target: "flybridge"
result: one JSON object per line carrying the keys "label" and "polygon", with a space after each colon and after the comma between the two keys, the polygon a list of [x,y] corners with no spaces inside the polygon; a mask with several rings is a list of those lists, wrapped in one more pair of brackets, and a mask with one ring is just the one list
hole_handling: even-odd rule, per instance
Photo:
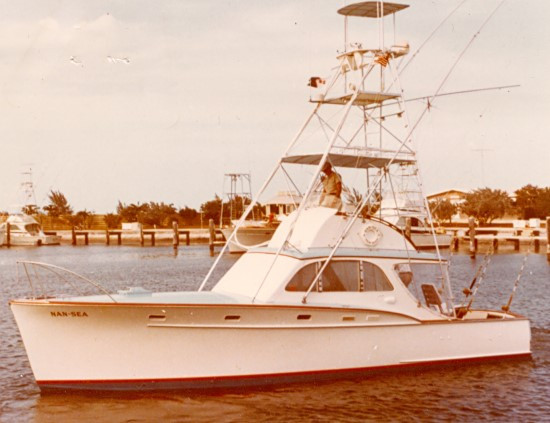
{"label": "flybridge", "polygon": [[[409,164],[414,162],[414,157],[393,158],[391,157],[378,157],[368,152],[370,151],[365,151],[361,153],[357,152],[356,154],[346,154],[330,153],[328,159],[335,167],[340,167],[360,169],[379,168],[383,168],[391,163],[396,164]],[[282,159],[282,163],[289,163],[311,165],[318,165],[321,161],[323,157],[322,153],[310,154],[287,156]]]}
{"label": "flybridge", "polygon": [[[296,211],[289,219],[293,221],[279,243],[282,252],[289,248],[300,215],[309,208],[319,204],[322,170],[327,162],[338,172],[346,171],[355,172],[353,178],[344,177],[344,197],[357,192],[355,204],[348,198],[341,199],[348,202],[341,209],[350,219],[339,229],[343,232],[333,237],[330,243],[335,252],[354,222],[366,208],[375,211],[377,202],[382,198],[392,198],[397,195],[413,196],[408,203],[415,204],[420,215],[427,216],[426,205],[422,194],[415,152],[411,140],[412,134],[395,59],[400,58],[408,53],[409,47],[407,43],[395,44],[395,14],[409,6],[403,4],[368,1],[345,6],[338,11],[345,21],[345,47],[336,57],[338,64],[326,75],[320,74],[308,78],[311,89],[309,101],[314,104],[314,108],[278,162],[275,168],[246,211],[237,226],[242,225],[247,213],[251,212],[255,203],[262,203],[264,193],[279,179],[277,189],[282,185],[298,193],[302,200]],[[348,21],[350,17],[374,18],[363,22],[367,25],[379,28],[364,40],[365,32],[360,30],[360,41],[348,42]],[[386,25],[388,30],[393,27],[394,41],[388,48],[384,43],[385,21],[393,17],[393,25]],[[202,283],[208,281],[211,271]]]}
{"label": "flybridge", "polygon": [[[339,62],[339,75],[335,75],[329,80],[319,77],[312,77],[309,84],[314,88],[321,88],[311,93],[310,102],[337,105],[345,105],[351,102],[355,106],[371,106],[376,109],[381,108],[382,104],[391,100],[393,105],[398,104],[399,109],[392,114],[401,117],[405,111],[399,103],[402,101],[400,92],[393,92],[387,89],[385,81],[388,77],[392,79],[390,87],[400,88],[395,79],[396,70],[390,67],[390,61],[403,56],[409,52],[409,47],[407,43],[396,44],[395,39],[395,13],[408,7],[409,5],[372,1],[348,5],[337,12],[345,17],[344,36],[344,52],[336,57]],[[360,42],[349,42],[348,17],[357,17],[376,18],[378,27],[378,45],[367,48]],[[393,15],[393,44],[390,48],[385,46],[385,16]],[[379,77],[379,83],[374,85],[371,81]],[[380,72],[373,72],[379,64],[381,68]],[[375,89],[366,89],[369,84]],[[386,67],[390,75],[386,76]]]}

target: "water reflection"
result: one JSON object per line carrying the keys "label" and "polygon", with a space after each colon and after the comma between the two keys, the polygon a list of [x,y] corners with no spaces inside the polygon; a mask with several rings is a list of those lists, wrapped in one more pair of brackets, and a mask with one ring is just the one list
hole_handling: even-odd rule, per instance
{"label": "water reflection", "polygon": [[530,360],[524,360],[497,364],[482,364],[473,366],[437,369],[399,374],[384,374],[365,379],[289,386],[263,390],[253,389],[216,392],[211,394],[177,393],[62,395],[42,395],[38,400],[34,416],[34,422],[96,421],[100,416],[109,415],[109,421],[139,422],[162,421],[327,421],[336,418],[343,421],[390,420],[406,421],[415,420],[429,421],[442,420],[471,420],[475,415],[478,420],[491,419],[511,419],[515,416],[541,416],[536,410],[544,406],[542,399],[532,400],[532,373],[536,368]]}

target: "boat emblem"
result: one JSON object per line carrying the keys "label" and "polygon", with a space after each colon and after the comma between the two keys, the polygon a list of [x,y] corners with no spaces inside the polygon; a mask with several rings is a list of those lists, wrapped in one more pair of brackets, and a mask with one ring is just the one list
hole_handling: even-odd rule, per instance
{"label": "boat emblem", "polygon": [[377,228],[373,225],[367,225],[363,231],[362,234],[363,241],[364,241],[366,245],[371,246],[375,246],[380,240],[382,236],[382,234],[378,228]]}

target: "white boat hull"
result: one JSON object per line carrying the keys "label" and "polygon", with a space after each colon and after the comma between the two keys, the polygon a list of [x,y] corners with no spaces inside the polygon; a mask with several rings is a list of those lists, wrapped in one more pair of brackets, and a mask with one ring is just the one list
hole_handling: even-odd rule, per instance
{"label": "white boat hull", "polygon": [[315,380],[374,372],[383,369],[428,365],[456,364],[462,361],[495,359],[530,356],[530,332],[528,319],[519,318],[421,322],[398,314],[363,310],[289,306],[264,306],[133,304],[50,304],[38,301],[12,301],[11,306],[21,333],[37,383],[42,389],[127,389],[206,388],[283,383],[299,380]]}
{"label": "white boat hull", "polygon": [[[30,246],[53,245],[59,245],[61,238],[58,236],[51,235],[37,236],[26,234],[10,234],[10,246]],[[4,242],[7,242],[5,236],[4,238]]]}
{"label": "white boat hull", "polygon": [[[276,229],[275,227],[245,227],[247,226],[239,228],[237,235],[237,242],[231,241],[228,247],[230,253],[244,253],[248,248],[263,244],[269,241],[272,237]],[[222,228],[221,230],[226,240],[230,237],[234,229],[235,228]]]}

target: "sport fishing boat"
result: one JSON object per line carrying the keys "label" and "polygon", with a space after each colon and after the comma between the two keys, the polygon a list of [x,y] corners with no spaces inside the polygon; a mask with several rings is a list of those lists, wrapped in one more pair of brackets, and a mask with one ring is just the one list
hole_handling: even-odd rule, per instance
{"label": "sport fishing boat", "polygon": [[[29,262],[20,263],[31,283],[31,296],[10,301],[37,383],[44,390],[172,389],[221,388],[364,376],[382,370],[463,363],[530,356],[530,320],[510,311],[510,301],[501,311],[472,307],[479,283],[462,304],[455,304],[446,261],[437,253],[420,252],[401,229],[369,213],[375,196],[407,192],[419,175],[412,139],[414,126],[409,123],[394,60],[408,53],[407,45],[386,46],[383,37],[375,47],[348,43],[348,19],[377,24],[381,35],[394,15],[408,7],[402,4],[371,1],[346,6],[337,11],[345,19],[345,50],[337,55],[337,66],[330,76],[310,78],[313,109],[264,184],[236,224],[238,229],[274,180],[280,176],[303,198],[297,208],[280,224],[266,246],[250,249],[215,283],[211,279],[223,253],[223,249],[196,292],[154,292],[134,287],[112,293],[82,275],[79,279],[98,292],[67,295],[66,288],[59,286],[64,295],[39,290],[54,290],[53,278],[68,272],[51,265]],[[320,174],[328,161],[335,172],[324,177],[345,181],[348,186],[355,181],[362,194],[352,212],[333,202],[332,207],[318,205],[319,191],[329,184]],[[394,146],[379,142],[382,135],[389,135]],[[311,177],[307,180],[299,176],[301,170]],[[40,284],[34,278],[47,274]]]}
{"label": "sport fishing boat", "polygon": [[7,243],[7,234],[9,229],[9,242],[11,246],[30,246],[53,245],[59,245],[60,243],[61,237],[54,235],[46,235],[43,230],[41,225],[37,222],[35,218],[29,215],[23,214],[14,214],[9,216],[5,223],[0,224],[0,231],[4,234],[2,243]]}

